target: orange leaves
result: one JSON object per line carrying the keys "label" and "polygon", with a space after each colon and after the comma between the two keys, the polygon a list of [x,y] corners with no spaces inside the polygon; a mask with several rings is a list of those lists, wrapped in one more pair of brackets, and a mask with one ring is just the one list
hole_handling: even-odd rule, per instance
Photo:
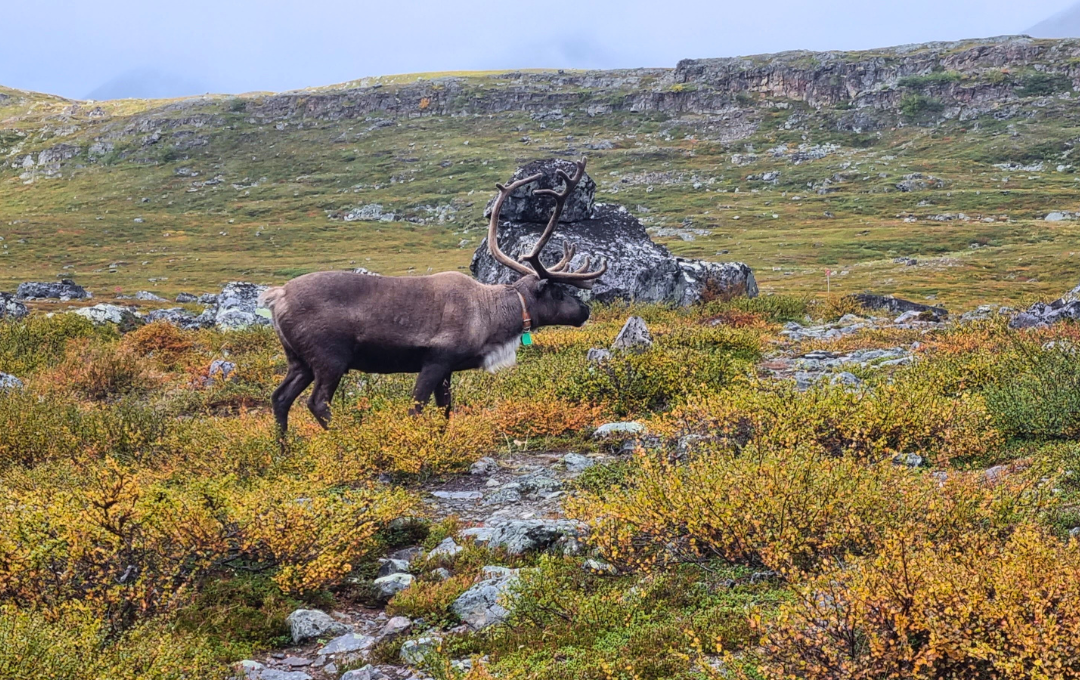
{"label": "orange leaves", "polygon": [[493,417],[496,430],[508,436],[527,438],[549,436],[558,436],[595,427],[601,422],[604,410],[601,406],[586,404],[576,404],[565,400],[544,398],[532,400],[509,400],[500,402],[494,409]]}

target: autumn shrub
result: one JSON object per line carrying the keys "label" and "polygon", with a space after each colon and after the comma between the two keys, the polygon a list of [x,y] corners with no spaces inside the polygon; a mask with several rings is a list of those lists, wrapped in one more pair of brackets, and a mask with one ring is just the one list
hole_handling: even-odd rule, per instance
{"label": "autumn shrub", "polygon": [[149,363],[129,347],[112,343],[107,344],[91,342],[87,337],[70,340],[63,361],[46,377],[48,388],[58,392],[70,391],[86,399],[100,401],[133,394],[143,393],[160,383],[161,376],[153,371]]}
{"label": "autumn shrub", "polygon": [[53,316],[34,315],[19,321],[0,321],[0,370],[24,377],[40,369],[56,365],[65,355],[69,340],[80,339],[112,340],[119,336],[114,327],[96,326],[87,319],[76,314],[58,314]]}
{"label": "autumn shrub", "polygon": [[824,562],[850,554],[870,554],[882,543],[890,528],[909,523],[919,524],[927,535],[945,535],[988,526],[1007,526],[1018,517],[1031,516],[1046,504],[1045,490],[1022,476],[994,488],[958,475],[947,483],[891,464],[868,464],[853,457],[836,456],[816,447],[773,448],[756,445],[741,447],[719,445],[699,448],[685,463],[671,462],[665,453],[638,451],[634,468],[623,484],[581,493],[566,504],[569,515],[590,525],[590,540],[607,560],[632,568],[650,569],[658,565],[715,559],[795,573],[816,569]]}
{"label": "autumn shrub", "polygon": [[[615,414],[621,416],[663,410],[692,394],[718,392],[745,367],[734,356],[738,349],[749,355],[750,350],[726,346],[722,342],[696,337],[691,340],[682,334],[672,337],[658,339],[657,344],[643,351],[617,351],[605,360],[591,364],[559,387],[558,394],[568,400],[590,403],[604,404]],[[724,331],[729,329],[714,328],[709,331]]]}
{"label": "autumn shrub", "polygon": [[114,635],[91,610],[71,606],[53,612],[19,608],[0,605],[0,677],[43,680],[188,680],[195,678],[210,680],[224,680],[232,674],[214,656],[205,639],[196,635],[176,633],[166,622],[153,622],[139,625],[121,635]]}
{"label": "autumn shrub", "polygon": [[654,420],[651,426],[658,432],[674,436],[690,434],[729,441],[740,445],[754,441],[781,448],[813,443],[833,455],[848,455],[875,461],[890,458],[900,453],[915,453],[938,464],[945,464],[956,455],[979,455],[999,445],[1000,438],[980,397],[966,394],[951,399],[940,395],[934,382],[917,376],[903,376],[895,381],[877,384],[873,390],[851,391],[840,386],[820,385],[802,394],[790,385],[771,385],[755,381],[739,382],[722,394],[693,398]]}
{"label": "autumn shrub", "polygon": [[739,649],[757,640],[749,613],[774,606],[783,596],[773,582],[752,579],[748,569],[717,564],[681,567],[645,577],[604,575],[582,569],[580,561],[560,556],[543,556],[534,568],[524,569],[508,600],[514,604],[507,626],[495,630],[485,648],[493,675],[500,678],[560,680],[606,680],[610,678],[668,678],[684,680],[701,676],[686,660],[695,638],[706,640],[715,651]]}
{"label": "autumn shrub", "polygon": [[586,430],[596,427],[602,420],[604,408],[600,405],[575,403],[555,398],[540,398],[529,400],[506,400],[499,403],[493,410],[492,416],[495,428],[498,432],[510,437],[532,438],[541,437],[553,437]]}
{"label": "autumn shrub", "polygon": [[456,414],[448,419],[434,408],[428,409],[417,417],[408,416],[404,403],[395,408],[359,411],[352,414],[342,413],[328,431],[317,434],[309,439],[310,457],[319,478],[331,484],[350,484],[381,472],[413,476],[461,470],[493,448],[496,441],[495,424],[486,411]]}
{"label": "autumn shrub", "polygon": [[192,354],[196,347],[195,332],[180,330],[175,325],[163,321],[145,325],[125,335],[120,343],[122,347],[131,349],[134,354],[152,360],[163,369],[172,369],[183,365],[193,359]]}
{"label": "autumn shrub", "polygon": [[1005,369],[1000,379],[985,390],[986,401],[996,423],[1007,436],[1020,439],[1080,439],[1080,349],[1076,345],[1051,342],[1041,347],[1022,342],[1012,342],[1013,352],[1005,361]]}
{"label": "autumn shrub", "polygon": [[295,477],[240,480],[231,476],[187,480],[181,472],[168,474],[132,468],[110,460],[40,467],[0,490],[2,504],[20,510],[0,517],[0,599],[28,606],[60,606],[73,601],[94,606],[116,631],[156,613],[172,611],[183,604],[195,586],[217,572],[242,569],[268,572],[285,592],[313,591],[337,580],[378,547],[377,532],[395,518],[415,511],[415,499],[400,489],[333,489]]}
{"label": "autumn shrub", "polygon": [[841,563],[796,590],[796,596],[766,629],[764,674],[770,678],[804,678],[808,680],[872,679],[881,678],[1001,680],[1080,678],[1080,548],[1076,541],[1061,542],[1036,525],[1023,525],[1004,541],[975,531],[936,542],[913,530],[890,537],[873,556]]}
{"label": "autumn shrub", "polygon": [[846,315],[851,314],[856,316],[865,317],[868,313],[866,308],[855,298],[851,296],[842,296],[832,295],[822,300],[817,300],[811,307],[810,313],[815,317],[827,322],[834,322]]}

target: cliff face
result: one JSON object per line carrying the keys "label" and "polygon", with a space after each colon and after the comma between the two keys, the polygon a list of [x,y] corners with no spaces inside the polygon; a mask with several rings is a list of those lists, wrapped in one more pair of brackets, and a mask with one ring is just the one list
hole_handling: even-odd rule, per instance
{"label": "cliff face", "polygon": [[8,157],[4,165],[25,170],[41,165],[53,176],[57,171],[57,160],[39,156],[62,137],[90,162],[113,152],[137,162],[152,162],[153,154],[146,151],[164,139],[179,155],[206,142],[210,131],[237,128],[235,113],[243,117],[244,125],[296,126],[368,119],[368,126],[390,125],[393,119],[526,113],[539,121],[617,113],[659,113],[673,116],[696,115],[716,117],[719,141],[736,141],[751,133],[763,108],[802,105],[818,110],[825,128],[861,132],[910,124],[929,125],[948,119],[968,120],[990,113],[1006,119],[1037,110],[1053,98],[1068,98],[1080,82],[1080,40],[1036,40],[1026,37],[1002,37],[987,40],[924,44],[858,52],[795,52],[739,58],[682,60],[674,69],[517,72],[424,78],[405,83],[402,78],[370,79],[341,86],[274,94],[204,97],[167,101],[84,103],[7,90],[0,102],[7,118],[0,122],[0,154]]}

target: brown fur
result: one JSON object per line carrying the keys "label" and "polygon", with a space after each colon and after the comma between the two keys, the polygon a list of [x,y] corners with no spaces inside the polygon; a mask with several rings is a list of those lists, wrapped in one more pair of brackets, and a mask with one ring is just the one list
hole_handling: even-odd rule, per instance
{"label": "brown fur", "polygon": [[308,385],[315,382],[307,406],[325,428],[330,418],[329,402],[348,369],[374,373],[419,373],[413,393],[415,413],[435,394],[437,404],[450,413],[450,377],[452,372],[480,368],[497,352],[508,353],[522,331],[522,308],[517,292],[525,299],[533,329],[548,325],[582,325],[589,318],[589,308],[566,286],[526,275],[511,285],[485,285],[455,271],[420,277],[388,277],[342,272],[320,272],[305,275],[265,292],[262,299],[272,312],[273,322],[288,359],[288,374],[272,396],[275,418],[284,433],[291,404]]}

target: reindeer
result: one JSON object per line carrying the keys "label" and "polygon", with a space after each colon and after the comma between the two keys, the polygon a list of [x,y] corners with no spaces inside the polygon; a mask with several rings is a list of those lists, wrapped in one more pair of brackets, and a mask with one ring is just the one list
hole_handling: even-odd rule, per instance
{"label": "reindeer", "polygon": [[454,372],[481,368],[493,372],[515,365],[518,342],[531,343],[531,331],[549,325],[583,326],[591,311],[569,287],[589,289],[608,267],[604,260],[596,271],[590,271],[590,257],[575,271],[568,270],[576,248],[565,244],[562,259],[553,266],[543,266],[540,256],[557,225],[566,202],[584,175],[586,159],[576,163],[573,175],[557,170],[563,189],[536,189],[531,195],[549,195],[555,198],[555,207],[545,228],[530,254],[517,262],[503,253],[496,242],[501,207],[510,193],[542,178],[538,173],[507,185],[497,184],[498,195],[491,212],[487,241],[492,255],[498,262],[522,275],[513,284],[485,285],[457,271],[417,277],[384,277],[342,271],[310,273],[264,292],[263,298],[287,357],[288,373],[272,396],[273,411],[281,434],[286,433],[290,408],[302,391],[315,382],[307,406],[321,426],[327,428],[331,416],[329,404],[344,374],[351,369],[369,373],[418,373],[410,414],[419,414],[434,392],[437,405],[449,416],[451,407],[451,376]]}

